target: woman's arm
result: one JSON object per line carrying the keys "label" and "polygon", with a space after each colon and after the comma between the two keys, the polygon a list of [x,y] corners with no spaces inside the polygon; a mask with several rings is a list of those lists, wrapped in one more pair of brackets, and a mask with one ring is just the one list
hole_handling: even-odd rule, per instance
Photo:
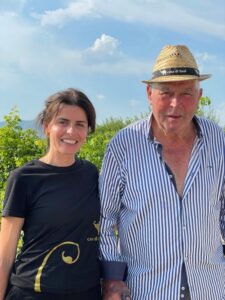
{"label": "woman's arm", "polygon": [[9,275],[13,264],[15,259],[17,246],[20,235],[21,230],[24,222],[24,218],[12,217],[7,217],[2,217],[1,220],[0,243],[0,300],[4,300],[4,298],[8,282]]}

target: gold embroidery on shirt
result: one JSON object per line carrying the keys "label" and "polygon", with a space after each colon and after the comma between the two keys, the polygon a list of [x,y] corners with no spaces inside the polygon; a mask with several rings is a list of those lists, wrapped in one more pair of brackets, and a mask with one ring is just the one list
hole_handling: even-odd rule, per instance
{"label": "gold embroidery on shirt", "polygon": [[74,258],[70,256],[65,256],[65,251],[62,252],[61,255],[63,261],[67,264],[74,264],[79,259],[80,255],[80,250],[79,245],[80,244],[69,241],[65,242],[64,242],[54,247],[45,257],[41,265],[38,269],[38,271],[35,280],[34,287],[34,291],[37,292],[41,292],[41,280],[42,272],[49,258],[55,250],[62,246],[67,245],[72,245],[76,246],[77,250],[77,254],[76,258]]}
{"label": "gold embroidery on shirt", "polygon": [[100,224],[95,221],[94,220],[93,224],[96,229],[98,233],[99,236],[100,228]]}
{"label": "gold embroidery on shirt", "polygon": [[92,241],[90,242],[94,241],[95,242],[99,240],[100,225],[100,224],[95,221],[94,220],[93,225],[95,228],[98,234],[96,234],[98,235],[93,237],[89,237],[88,236],[87,241]]}

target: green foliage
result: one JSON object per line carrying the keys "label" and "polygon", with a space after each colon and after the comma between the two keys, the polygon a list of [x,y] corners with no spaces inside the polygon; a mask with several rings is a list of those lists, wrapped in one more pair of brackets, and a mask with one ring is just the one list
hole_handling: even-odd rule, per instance
{"label": "green foliage", "polygon": [[20,166],[36,157],[40,156],[43,152],[45,148],[45,141],[40,139],[36,131],[31,129],[23,130],[20,125],[20,118],[18,112],[15,107],[8,115],[4,117],[6,125],[0,128],[0,214],[2,207],[2,199],[3,199],[6,182],[10,171]]}
{"label": "green foliage", "polygon": [[198,105],[197,115],[201,117],[204,117],[213,121],[216,123],[220,122],[219,121],[218,118],[215,113],[215,112],[211,106],[211,100],[210,98],[206,96],[204,98],[203,95],[200,99],[199,106]]}
{"label": "green foliage", "polygon": [[96,132],[88,137],[87,142],[85,143],[80,151],[78,156],[81,158],[89,160],[91,162],[96,165],[98,169],[100,169],[104,155],[105,150],[108,143],[115,134],[121,129],[138,119],[139,118],[127,119],[125,120],[121,119],[117,119],[111,118],[106,120],[103,124],[97,126]]}
{"label": "green foliage", "polygon": [[[2,205],[2,200],[3,200],[6,182],[10,171],[37,157],[41,157],[45,151],[47,146],[46,140],[39,137],[36,131],[31,129],[23,130],[20,125],[20,118],[17,110],[13,109],[8,115],[4,117],[6,124],[5,126],[0,128],[0,215],[1,217]],[[96,132],[88,136],[87,142],[83,146],[78,155],[81,158],[89,160],[93,163],[100,169],[107,144],[118,131],[131,123],[147,116],[149,112],[140,116],[124,120],[125,119],[118,119],[112,118],[108,119],[103,123],[97,126]],[[201,97],[197,113],[199,115],[210,119],[214,121],[218,122],[215,114],[211,106],[211,100],[207,97]],[[21,247],[22,243],[22,239],[19,240],[18,251]]]}
{"label": "green foliage", "polygon": [[[28,130],[23,130],[20,125],[20,118],[17,109],[13,109],[8,115],[4,117],[6,124],[4,127],[0,128],[0,214],[1,212],[1,204],[3,197],[6,183],[10,170],[14,169],[20,166],[36,157],[40,157],[46,149],[46,140],[40,138],[35,130],[27,129]],[[78,156],[88,160],[95,164],[100,169],[107,144],[116,133],[121,129],[133,122],[148,115],[149,113],[144,114],[139,117],[129,118],[130,119],[112,118],[108,119],[97,127],[96,132],[88,136],[87,143],[82,148]],[[211,106],[211,101],[209,97],[201,97],[197,113],[200,116],[206,117],[218,123],[218,121],[214,112]]]}

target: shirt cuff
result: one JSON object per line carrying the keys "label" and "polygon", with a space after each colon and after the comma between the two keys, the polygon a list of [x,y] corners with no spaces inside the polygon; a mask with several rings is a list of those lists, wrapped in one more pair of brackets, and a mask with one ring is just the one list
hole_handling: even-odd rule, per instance
{"label": "shirt cuff", "polygon": [[127,265],[125,262],[111,261],[101,261],[101,271],[102,279],[107,280],[114,280],[123,281],[126,279],[127,273]]}

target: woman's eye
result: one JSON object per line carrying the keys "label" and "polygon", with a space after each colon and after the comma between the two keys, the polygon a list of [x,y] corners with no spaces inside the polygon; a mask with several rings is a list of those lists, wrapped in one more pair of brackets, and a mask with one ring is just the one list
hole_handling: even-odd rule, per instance
{"label": "woman's eye", "polygon": [[77,127],[82,128],[86,128],[86,124],[83,123],[79,123],[78,122]]}
{"label": "woman's eye", "polygon": [[68,123],[68,121],[63,119],[59,119],[58,122],[58,124],[63,125],[67,125]]}

